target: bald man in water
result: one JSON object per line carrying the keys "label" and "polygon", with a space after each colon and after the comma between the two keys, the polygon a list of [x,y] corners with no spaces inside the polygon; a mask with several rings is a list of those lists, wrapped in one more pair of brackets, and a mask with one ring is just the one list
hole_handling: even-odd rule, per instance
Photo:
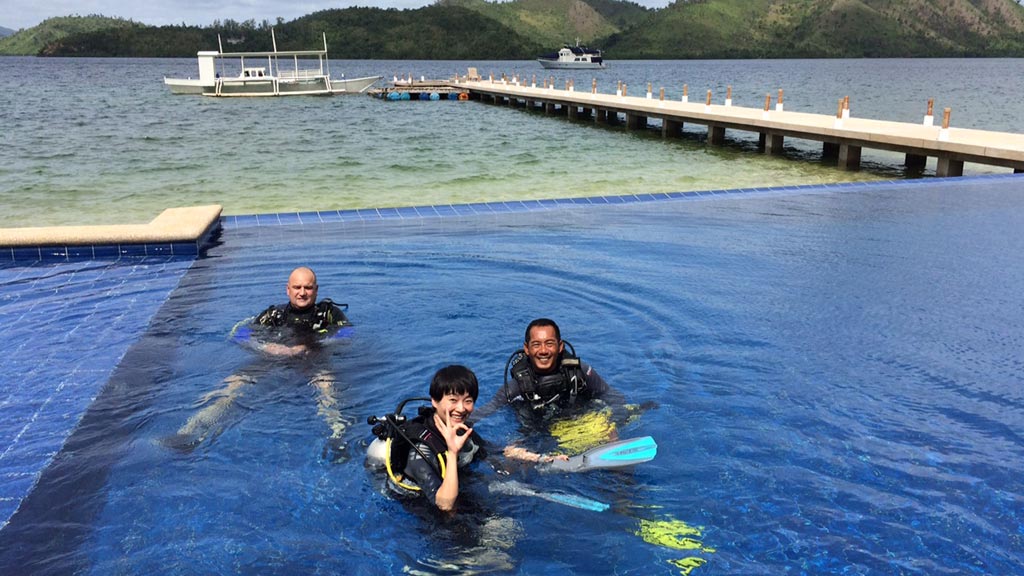
{"label": "bald man in water", "polygon": [[[316,352],[321,350],[323,340],[334,335],[341,329],[352,325],[341,308],[328,299],[317,301],[318,285],[315,273],[309,267],[298,267],[291,272],[286,285],[287,303],[269,307],[250,321],[239,323],[232,335],[243,329],[248,335],[247,344],[267,357],[276,358],[310,358],[310,364],[319,364]],[[220,432],[222,416],[230,408],[245,386],[256,382],[252,376],[244,374],[232,374],[224,380],[226,386],[205,396],[204,402],[211,402],[190,418],[173,437],[165,439],[165,444],[181,450],[191,450],[208,437]],[[331,372],[317,367],[309,383],[318,389],[318,411],[333,431],[327,445],[335,458],[344,450],[342,436],[349,422],[340,412],[334,390],[335,382]],[[299,367],[310,368],[305,361]]]}

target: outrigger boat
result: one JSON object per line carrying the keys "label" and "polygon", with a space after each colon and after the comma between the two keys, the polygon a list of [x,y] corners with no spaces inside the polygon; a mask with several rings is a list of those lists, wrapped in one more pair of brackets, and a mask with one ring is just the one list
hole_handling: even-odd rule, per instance
{"label": "outrigger boat", "polygon": [[[332,79],[330,75],[326,38],[323,34],[323,50],[291,51],[278,51],[272,28],[273,52],[224,52],[218,34],[218,51],[201,51],[197,53],[199,72],[199,79],[163,78],[173,94],[197,94],[220,97],[251,97],[364,93],[380,80],[381,76],[374,76],[350,79]],[[226,59],[237,60],[241,66],[239,75],[229,76],[224,73]],[[300,67],[300,59],[303,63],[311,62],[313,57],[317,58],[317,67]],[[266,58],[266,66],[251,66],[253,60]]]}

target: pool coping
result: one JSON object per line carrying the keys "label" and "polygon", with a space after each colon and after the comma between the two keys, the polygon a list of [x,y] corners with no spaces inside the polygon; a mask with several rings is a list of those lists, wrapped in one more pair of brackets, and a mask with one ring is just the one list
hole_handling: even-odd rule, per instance
{"label": "pool coping", "polygon": [[147,224],[101,225],[9,228],[0,228],[0,262],[45,261],[59,261],[119,257],[168,256],[195,256],[206,248],[214,234],[220,230],[222,206],[218,205],[168,208]]}
{"label": "pool coping", "polygon": [[169,208],[146,225],[109,225],[18,228],[0,228],[0,263],[25,263],[35,261],[64,261],[147,256],[199,256],[211,243],[220,231],[256,227],[380,221],[491,215],[561,209],[572,207],[627,204],[671,200],[693,200],[730,196],[751,196],[853,191],[878,187],[963,185],[966,180],[1004,180],[1024,178],[1022,174],[1011,173],[948,178],[886,180],[673,192],[661,192],[600,196],[590,196],[390,207],[222,216],[221,205]]}

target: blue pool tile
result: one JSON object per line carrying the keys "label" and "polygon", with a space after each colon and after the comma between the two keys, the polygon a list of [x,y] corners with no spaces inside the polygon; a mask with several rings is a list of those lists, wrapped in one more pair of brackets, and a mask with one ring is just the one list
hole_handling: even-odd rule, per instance
{"label": "blue pool tile", "polygon": [[26,261],[39,260],[41,259],[39,247],[26,247],[22,248],[13,248],[13,257],[15,261]]}
{"label": "blue pool tile", "polygon": [[379,216],[375,208],[371,208],[367,209],[359,209],[355,210],[355,214],[359,220],[378,220]]}
{"label": "blue pool tile", "polygon": [[342,222],[350,222],[357,221],[361,220],[359,210],[352,209],[348,210],[341,210],[338,212]]}
{"label": "blue pool tile", "polygon": [[68,260],[86,260],[95,258],[95,253],[94,246],[89,245],[87,246],[71,246],[67,247]]}
{"label": "blue pool tile", "polygon": [[146,255],[146,249],[145,245],[135,245],[127,244],[119,246],[119,254],[123,257],[134,258],[141,257]]}
{"label": "blue pool tile", "polygon": [[171,252],[174,256],[198,256],[201,250],[200,245],[195,243],[183,243],[181,244],[173,244]]}
{"label": "blue pool tile", "polygon": [[321,223],[319,212],[313,211],[306,212],[301,212],[296,214],[300,224],[316,224]]}
{"label": "blue pool tile", "polygon": [[450,206],[456,215],[462,215],[471,216],[479,214],[473,207],[473,205],[467,204],[457,204]]}
{"label": "blue pool tile", "polygon": [[325,223],[329,223],[338,222],[342,221],[342,217],[338,211],[334,210],[335,211],[322,211],[317,214],[321,222]]}
{"label": "blue pool tile", "polygon": [[257,214],[256,217],[258,226],[274,226],[280,224],[278,214]]}
{"label": "blue pool tile", "polygon": [[55,247],[51,246],[49,247],[42,247],[39,249],[40,255],[40,259],[44,262],[51,262],[68,261],[68,253],[66,247]]}
{"label": "blue pool tile", "polygon": [[292,225],[301,224],[301,221],[297,213],[281,213],[277,214],[278,224],[283,225]]}
{"label": "blue pool tile", "polygon": [[173,255],[173,248],[171,244],[147,244],[145,247],[145,254],[148,256],[164,256],[164,257]]}
{"label": "blue pool tile", "polygon": [[242,216],[237,216],[233,217],[236,227],[251,227],[259,225],[259,218],[255,215],[244,215]]}

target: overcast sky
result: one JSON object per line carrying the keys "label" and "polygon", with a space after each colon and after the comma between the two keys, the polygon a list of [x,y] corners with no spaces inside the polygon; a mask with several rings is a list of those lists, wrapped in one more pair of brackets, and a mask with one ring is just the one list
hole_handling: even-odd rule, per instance
{"label": "overcast sky", "polygon": [[[16,30],[31,27],[50,17],[74,15],[86,16],[95,14],[111,17],[120,17],[151,25],[182,24],[207,26],[215,20],[232,19],[241,22],[249,19],[275,21],[278,16],[289,20],[320,10],[358,6],[405,9],[422,7],[431,4],[434,0],[365,0],[361,1],[333,0],[223,0],[211,2],[207,0],[0,0],[0,26]],[[639,4],[650,7],[665,7],[672,0],[632,0]]]}

